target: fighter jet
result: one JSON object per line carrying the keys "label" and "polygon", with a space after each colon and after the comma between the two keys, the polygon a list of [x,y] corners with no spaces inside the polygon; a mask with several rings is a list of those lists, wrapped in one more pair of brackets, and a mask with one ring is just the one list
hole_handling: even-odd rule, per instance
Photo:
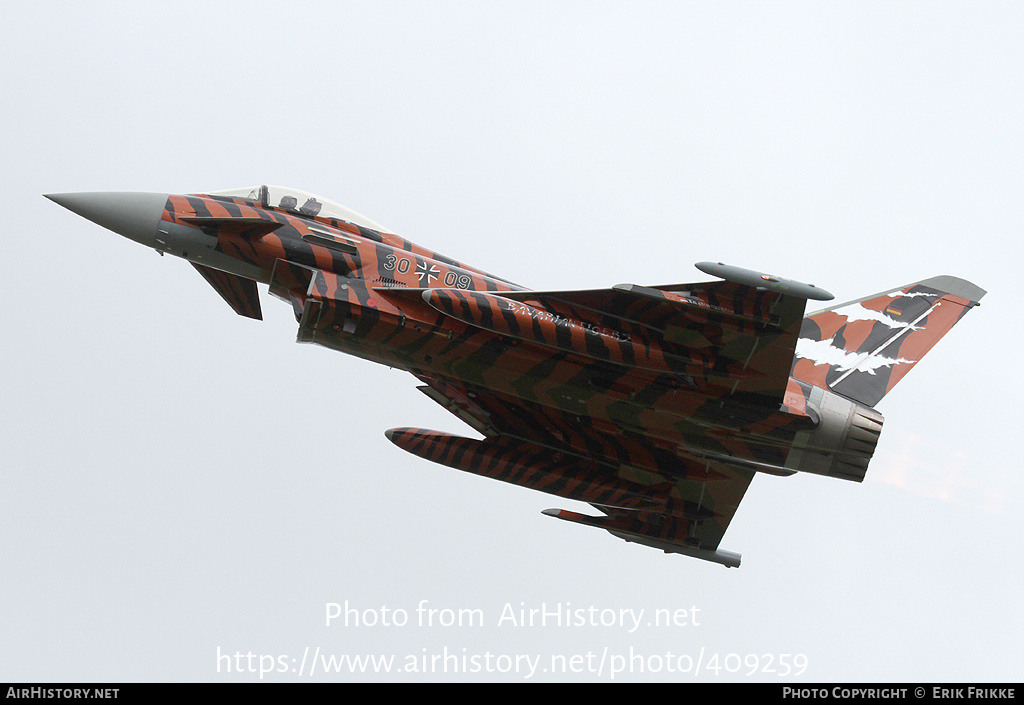
{"label": "fighter jet", "polygon": [[593,505],[598,515],[551,508],[543,514],[606,531],[625,540],[735,568],[741,556],[718,546],[755,474],[783,476],[804,472],[861,482],[877,445],[884,419],[875,406],[986,293],[970,282],[947,275],[929,278],[805,315],[807,300],[828,301],[834,297],[819,287],[720,263],[696,264],[712,281],[654,286],[623,284],[601,289],[538,292],[418,246],[348,208],[297,189],[262,186],[189,195],[120,192],[52,194],[46,197],[95,223],[153,249],[188,260],[238,315],[262,319],[257,281],[294,309],[300,342],[313,343],[407,371],[421,382],[420,390],[476,430],[480,439],[418,428],[392,428],[384,435],[401,449],[443,465]]}

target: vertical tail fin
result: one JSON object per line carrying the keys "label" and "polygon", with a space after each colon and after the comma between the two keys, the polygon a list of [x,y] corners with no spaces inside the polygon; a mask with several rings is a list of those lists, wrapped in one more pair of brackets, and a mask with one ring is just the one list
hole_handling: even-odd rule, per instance
{"label": "vertical tail fin", "polygon": [[817,312],[804,318],[797,346],[791,377],[830,390],[873,408],[966,312],[977,305],[986,292],[968,281],[950,276],[938,276]]}

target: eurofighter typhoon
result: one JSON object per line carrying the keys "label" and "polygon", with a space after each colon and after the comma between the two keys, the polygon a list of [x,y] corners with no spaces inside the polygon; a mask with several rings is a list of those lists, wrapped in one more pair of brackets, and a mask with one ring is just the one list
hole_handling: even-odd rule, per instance
{"label": "eurofighter typhoon", "polygon": [[100,225],[155,250],[186,259],[239,315],[262,319],[257,282],[268,285],[270,294],[290,304],[298,323],[297,341],[313,343],[408,371],[420,381],[422,391],[476,430],[480,440],[422,428],[393,428],[384,435],[399,448],[436,463],[593,505],[596,516],[552,508],[543,514],[602,530],[628,541],[737,568],[741,556],[718,547],[750,483],[757,473],[787,476],[801,471],[861,482],[878,442],[884,418],[874,407],[986,293],[974,284],[952,276],[936,276],[806,315],[807,300],[831,301],[832,295],[817,287],[720,263],[696,264],[712,281],[656,286],[622,285],[590,290],[534,291],[419,246],[343,206],[302,191],[268,185],[189,195],[119,192],[52,194],[47,198]]}

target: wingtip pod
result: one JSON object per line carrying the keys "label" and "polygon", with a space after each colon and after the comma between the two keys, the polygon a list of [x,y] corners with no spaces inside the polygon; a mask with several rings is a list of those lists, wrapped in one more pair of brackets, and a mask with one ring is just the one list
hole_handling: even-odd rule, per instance
{"label": "wingtip pod", "polygon": [[562,509],[546,509],[541,512],[545,515],[587,526],[604,529],[614,536],[631,543],[635,543],[657,549],[667,553],[674,553],[715,563],[731,568],[741,566],[741,554],[731,552],[718,549],[712,550],[682,545],[649,537],[609,526],[615,521],[607,517],[594,517]]}
{"label": "wingtip pod", "polygon": [[696,268],[707,274],[740,284],[758,287],[779,293],[808,299],[825,301],[834,299],[834,295],[827,291],[814,285],[787,279],[719,262],[702,261],[695,264]]}
{"label": "wingtip pod", "polygon": [[667,553],[674,553],[719,564],[729,568],[738,568],[741,564],[741,554],[722,550],[711,550],[687,547],[616,531],[610,531],[609,533],[630,543],[636,543],[661,550]]}

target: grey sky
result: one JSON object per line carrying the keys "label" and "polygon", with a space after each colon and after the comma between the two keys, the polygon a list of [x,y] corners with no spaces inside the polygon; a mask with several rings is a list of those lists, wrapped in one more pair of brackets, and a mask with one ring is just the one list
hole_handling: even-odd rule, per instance
{"label": "grey sky", "polygon": [[[747,665],[780,667],[780,654],[806,654],[805,681],[1018,681],[1024,621],[1019,606],[1022,481],[1017,354],[1024,343],[1017,311],[1024,219],[1024,9],[1016,2],[825,3],[397,2],[352,3],[20,3],[7,8],[0,29],[0,175],[6,208],[0,422],[0,681],[258,680],[260,674],[227,672],[217,652],[285,656],[289,669],[263,680],[310,680],[289,670],[304,653],[430,657],[437,654],[550,657],[596,654],[580,673],[537,672],[531,680],[608,680],[613,656],[642,657],[615,680],[786,680]],[[264,294],[264,323],[238,318],[184,261],[159,256],[43,200],[46,192],[116,190],[192,192],[260,183],[291,185],[343,203],[416,242],[536,289],[702,281],[696,260],[722,261],[816,283],[845,301],[940,273],[961,276],[988,290],[988,297],[878,406],[888,421],[863,485],[809,476],[756,478],[721,546],[745,556],[739,570],[661,553],[545,517],[539,511],[573,503],[450,470],[403,453],[385,440],[383,430],[404,424],[462,432],[467,428],[420,393],[409,375],[295,342],[290,308]],[[504,606],[554,609],[646,610],[642,627],[498,625]],[[325,627],[325,602],[347,602],[361,610],[406,610],[406,627]],[[524,680],[516,670],[507,673],[331,674],[329,680]],[[479,609],[484,627],[418,627],[416,609],[423,599],[430,608]],[[693,610],[700,625],[648,626],[655,609]],[[700,659],[700,675],[669,673],[670,654]]]}

